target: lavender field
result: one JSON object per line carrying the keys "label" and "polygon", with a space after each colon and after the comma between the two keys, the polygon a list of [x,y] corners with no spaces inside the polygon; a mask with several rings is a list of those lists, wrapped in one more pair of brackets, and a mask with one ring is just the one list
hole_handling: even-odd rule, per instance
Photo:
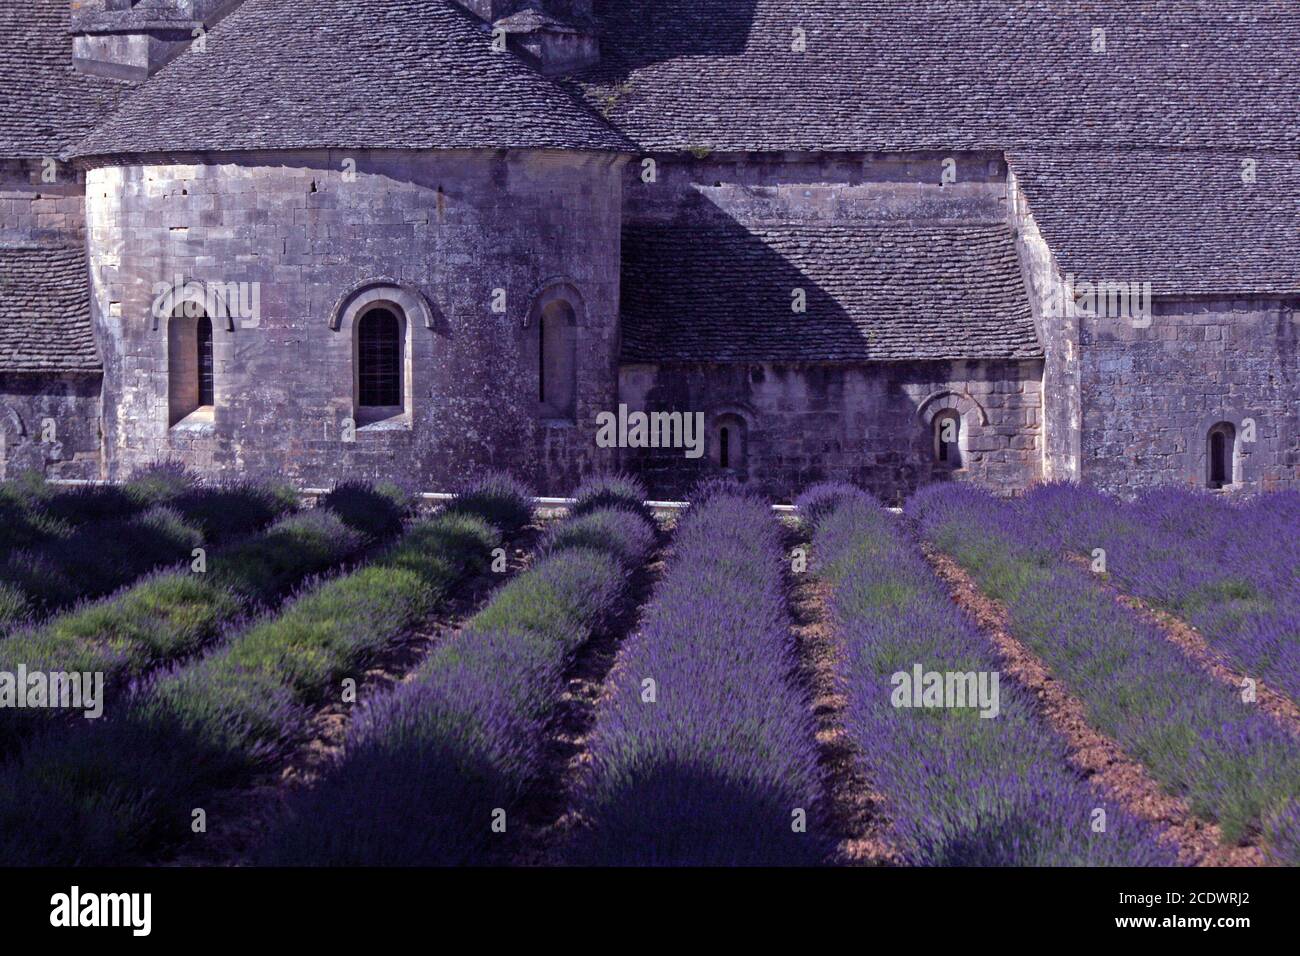
{"label": "lavender field", "polygon": [[487,475],[433,506],[393,487],[346,482],[313,502],[269,485],[205,485],[164,467],[120,487],[70,489],[17,480],[0,489],[0,856],[8,865],[397,866],[1262,866],[1300,863],[1300,497],[1286,492],[1240,502],[1173,489],[1122,502],[1081,487],[1047,485],[1009,501],[960,485],[931,486],[894,512],[850,484],[812,486],[785,513],[728,481],[700,486],[686,510],[651,510],[638,480],[618,475],[590,478],[563,509],[538,512],[530,488],[506,475]]}

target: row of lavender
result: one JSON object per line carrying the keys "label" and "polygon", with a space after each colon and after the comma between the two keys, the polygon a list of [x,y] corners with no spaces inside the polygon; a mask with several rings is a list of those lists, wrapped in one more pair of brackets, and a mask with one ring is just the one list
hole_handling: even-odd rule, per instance
{"label": "row of lavender", "polygon": [[[848,703],[845,725],[866,774],[885,796],[892,844],[907,864],[963,866],[1175,865],[1176,853],[1158,841],[1154,829],[1105,798],[1068,767],[1064,743],[1039,720],[1026,690],[999,674],[997,656],[967,617],[955,606],[900,524],[871,498],[852,486],[830,485],[811,488],[798,503],[814,531],[813,550],[817,573],[832,585],[831,616],[847,651],[842,670]],[[916,681],[918,672],[935,687],[961,689],[961,699],[936,699]]]}
{"label": "row of lavender", "polygon": [[1282,492],[1257,496],[1243,503],[1231,503],[1209,493],[1172,489],[1146,493],[1130,503],[1075,485],[1048,485],[1027,495],[1021,506],[1027,516],[1041,525],[1042,540],[1095,561],[1104,560],[1104,570],[1123,590],[1191,622],[1214,647],[1248,675],[1259,677],[1300,702],[1300,492]]}
{"label": "row of lavender", "polygon": [[818,833],[819,774],[811,711],[795,677],[795,651],[783,586],[784,560],[781,530],[765,502],[723,489],[707,499],[698,496],[674,533],[672,557],[639,631],[623,649],[610,690],[598,709],[588,771],[580,783],[577,806],[585,825],[576,833],[567,855],[572,862],[601,865],[697,865],[816,864],[825,856],[826,842]]}
{"label": "row of lavender", "polygon": [[[632,576],[646,564],[656,544],[655,523],[643,505],[644,491],[635,481],[597,480],[580,488],[570,518],[548,531],[532,568],[502,588],[459,634],[436,649],[408,681],[367,705],[353,724],[342,761],[319,787],[297,799],[262,851],[261,862],[284,865],[454,865],[504,861],[515,844],[520,806],[544,769],[546,729],[564,692],[566,671],[575,653],[627,607]],[[510,513],[510,495],[498,495],[493,511]]]}
{"label": "row of lavender", "polygon": [[1186,799],[1195,814],[1219,822],[1228,841],[1258,840],[1275,860],[1300,864],[1300,750],[1292,737],[1231,688],[1215,682],[1158,631],[1115,602],[1092,580],[1090,571],[1063,561],[1056,541],[1029,510],[966,486],[938,486],[922,491],[909,502],[907,511],[918,523],[926,539],[961,563],[986,593],[1006,606],[1015,635],[1029,646],[1083,704],[1090,723],[1113,738],[1171,793]]}
{"label": "row of lavender", "polygon": [[[23,742],[17,754],[0,769],[0,857],[12,864],[110,864],[146,860],[179,842],[190,831],[194,811],[219,790],[238,786],[277,762],[308,733],[312,711],[339,691],[344,677],[357,677],[375,655],[449,600],[459,582],[487,565],[502,536],[481,519],[461,510],[409,526],[399,541],[364,566],[329,580],[310,582],[279,612],[231,624],[208,636],[203,654],[141,679],[103,719],[82,723],[48,723]],[[273,529],[264,542],[230,563],[231,574],[251,584],[293,554],[315,553],[318,546],[338,556],[337,542],[378,541],[383,526],[399,531],[402,519],[361,488],[339,489],[319,512],[277,537]],[[170,627],[193,618],[185,604],[168,608],[150,623],[160,630],[139,631],[126,607],[111,609],[105,618],[123,627],[121,647],[140,662],[157,663],[158,636],[179,637]],[[77,649],[88,655],[111,655],[116,643],[96,638],[93,614],[84,624]],[[322,542],[348,524],[369,529],[363,539],[352,532]],[[197,615],[211,625],[223,616],[218,612]],[[238,602],[242,593],[236,585],[226,591]]]}

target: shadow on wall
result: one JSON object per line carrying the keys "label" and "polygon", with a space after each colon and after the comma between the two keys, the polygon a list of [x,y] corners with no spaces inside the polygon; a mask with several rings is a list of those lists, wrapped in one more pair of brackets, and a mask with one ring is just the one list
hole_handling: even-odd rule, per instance
{"label": "shadow on wall", "polygon": [[[752,230],[716,206],[698,207],[689,223],[626,224],[623,231],[621,302],[625,360],[644,361],[662,357],[685,361],[728,361],[773,359],[813,361],[833,358],[836,345],[861,340],[861,331],[835,295],[803,265],[792,260],[784,250],[798,247],[814,259],[826,250],[794,244],[779,249],[758,229]],[[842,275],[847,265],[833,258],[823,263],[829,276]],[[800,311],[796,311],[796,289],[801,293]]]}

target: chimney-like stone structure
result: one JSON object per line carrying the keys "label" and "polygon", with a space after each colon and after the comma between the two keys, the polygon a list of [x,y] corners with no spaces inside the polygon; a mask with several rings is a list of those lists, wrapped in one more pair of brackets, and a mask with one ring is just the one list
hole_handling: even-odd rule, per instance
{"label": "chimney-like stone structure", "polygon": [[71,26],[73,37],[73,59],[75,67],[83,72],[135,81],[145,80],[189,47],[196,37],[196,31],[205,30],[239,5],[242,0],[71,0]]}
{"label": "chimney-like stone structure", "polygon": [[599,59],[599,45],[593,12],[592,0],[456,0],[495,30],[505,31],[509,48],[546,75],[553,76],[578,71],[594,65]]}

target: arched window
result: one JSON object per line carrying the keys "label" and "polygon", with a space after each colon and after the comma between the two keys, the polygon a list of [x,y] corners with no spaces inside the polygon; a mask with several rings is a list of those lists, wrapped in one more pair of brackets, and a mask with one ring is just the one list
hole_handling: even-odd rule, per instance
{"label": "arched window", "polygon": [[374,409],[397,409],[404,405],[402,371],[403,339],[402,322],[390,309],[380,307],[369,310],[359,318],[357,332],[357,367],[358,407]]}
{"label": "arched window", "polygon": [[710,458],[715,467],[725,471],[736,473],[743,472],[746,466],[747,444],[747,428],[745,420],[741,416],[731,413],[718,415],[713,423],[708,444]]}
{"label": "arched window", "polygon": [[1207,484],[1209,488],[1218,489],[1232,484],[1235,446],[1235,429],[1231,423],[1223,422],[1212,426],[1207,437]]}
{"label": "arched window", "polygon": [[537,322],[538,393],[539,413],[543,418],[574,419],[576,410],[577,372],[576,352],[577,340],[577,326],[575,310],[567,301],[558,298],[541,309]]}
{"label": "arched window", "polygon": [[939,466],[956,470],[962,467],[961,441],[962,437],[962,420],[958,412],[952,409],[947,409],[937,414],[932,421],[935,461]]}
{"label": "arched window", "polygon": [[197,332],[198,406],[211,406],[215,404],[214,360],[213,345],[213,327],[210,318],[205,315],[198,319]]}
{"label": "arched window", "polygon": [[188,418],[190,422],[211,421],[215,402],[215,373],[213,323],[197,300],[188,299],[175,306],[167,330],[167,360],[169,425],[175,425]]}

